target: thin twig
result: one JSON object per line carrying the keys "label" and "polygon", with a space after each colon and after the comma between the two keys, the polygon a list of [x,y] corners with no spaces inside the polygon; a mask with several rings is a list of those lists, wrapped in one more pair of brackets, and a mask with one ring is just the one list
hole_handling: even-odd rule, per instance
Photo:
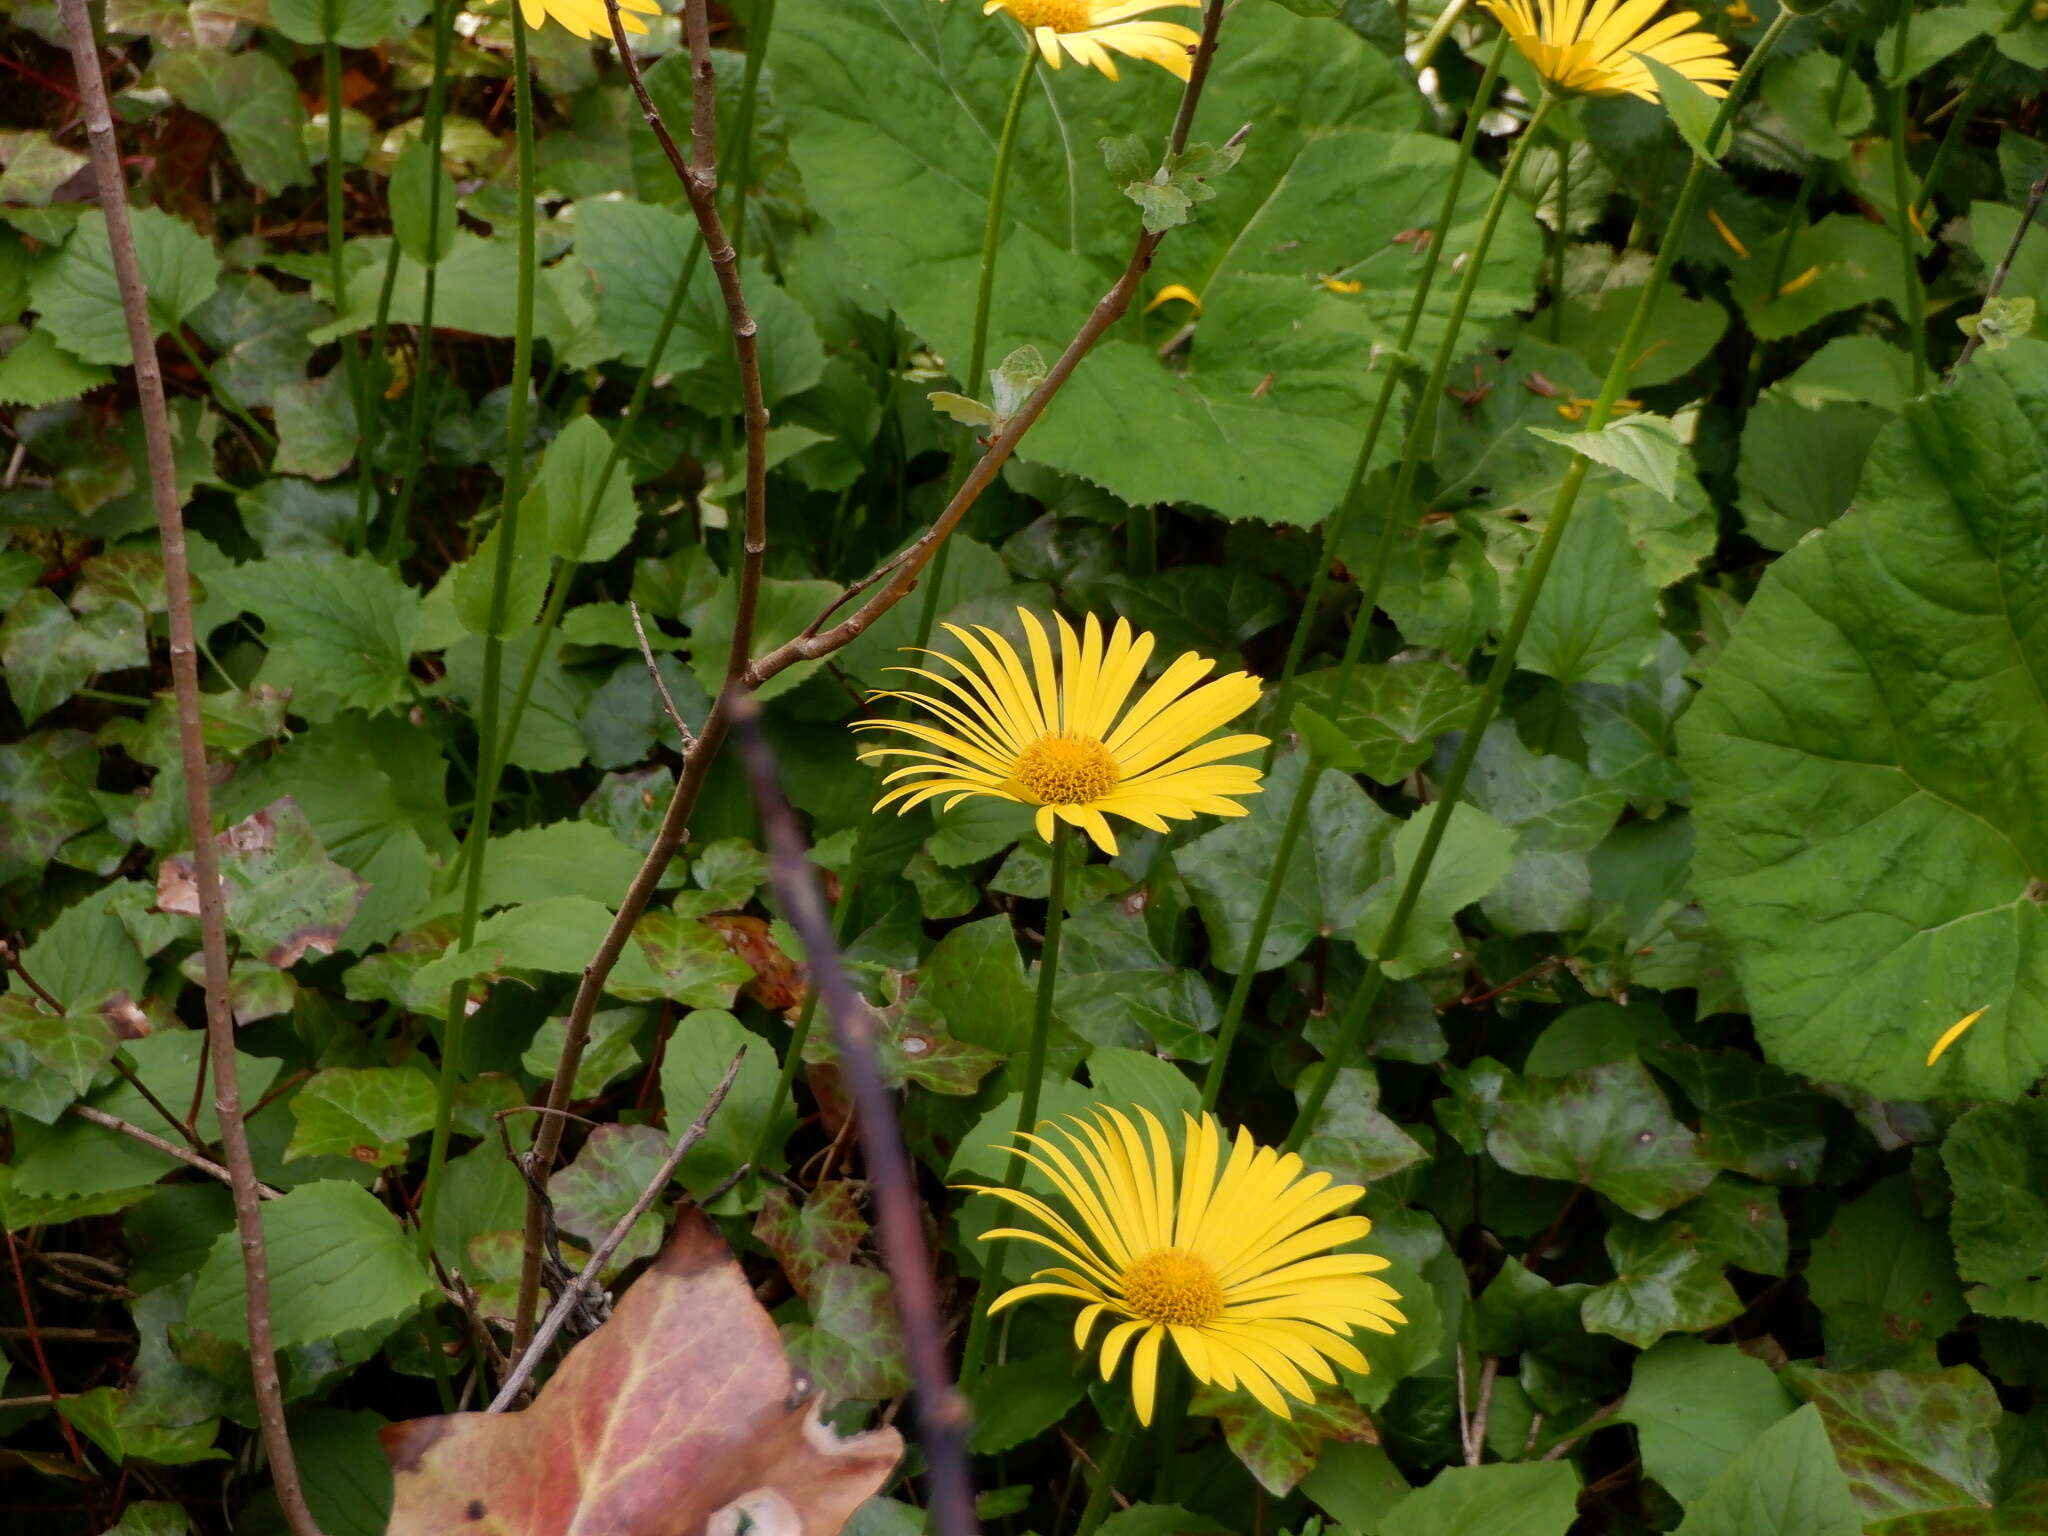
{"label": "thin twig", "polygon": [[224,899],[212,835],[212,812],[201,712],[190,577],[168,415],[147,295],[137,259],[124,179],[100,61],[86,0],[59,0],[84,109],[92,162],[131,346],[165,573],[177,730],[200,911],[208,1040],[221,1142],[233,1196],[244,1271],[250,1368],[262,1435],[282,1513],[294,1536],[318,1536],[319,1527],[307,1505],[288,1434],[273,1342],[266,1254],[256,1179],[241,1111],[230,1006]]}
{"label": "thin twig", "polygon": [[[2034,222],[2048,191],[2048,174],[2044,174],[2033,183],[2019,222],[1989,282],[1984,298],[1984,309],[1988,307],[2000,294],[2025,236]],[[1981,325],[1969,338],[1948,375],[1948,382],[1952,384],[1983,343],[1983,335]]]}
{"label": "thin twig", "polygon": [[[81,1103],[70,1106],[70,1112],[80,1118],[126,1136],[221,1182],[232,1185],[233,1177],[229,1169],[205,1156],[92,1106]],[[279,1198],[282,1192],[259,1182],[256,1186],[258,1197],[265,1200]]]}
{"label": "thin twig", "polygon": [[1487,1355],[1482,1361],[1476,1401],[1467,1430],[1464,1449],[1466,1466],[1476,1466],[1480,1464],[1486,1444],[1486,1433],[1495,1384],[1499,1369],[1499,1356]]}
{"label": "thin twig", "polygon": [[[37,1325],[32,1299],[16,1238],[11,1230],[0,1229],[0,1237],[4,1237],[22,1311],[31,1354],[42,1382],[53,1401],[61,1395],[43,1347],[43,1336]],[[69,1421],[59,1416],[59,1426],[73,1463],[83,1470],[89,1465]]]}
{"label": "thin twig", "polygon": [[900,1320],[929,1470],[928,1504],[937,1536],[970,1536],[978,1529],[967,1456],[968,1407],[953,1381],[945,1355],[943,1321],[931,1259],[924,1241],[916,1171],[902,1136],[894,1102],[880,1069],[875,1019],[855,991],[840,960],[828,909],[811,867],[795,816],[782,792],[772,753],[761,726],[758,702],[750,692],[741,695],[736,712],[740,748],[771,857],[770,881],[784,913],[802,942],[809,971],[837,1041],[842,1076],[853,1099],[893,1302]]}
{"label": "thin twig", "polygon": [[592,1252],[585,1266],[563,1289],[486,1411],[494,1414],[506,1411],[518,1398],[544,1354],[569,1317],[597,1288],[599,1273],[639,1219],[666,1188],[683,1158],[702,1139],[738,1074],[745,1057],[744,1049],[736,1053],[697,1119],[679,1136],[660,1168],[627,1211]]}
{"label": "thin twig", "polygon": [[694,744],[695,737],[680,713],[658,667],[657,660],[649,641],[637,603],[629,599],[627,605],[646,668],[666,712],[678,734],[682,754],[688,756]]}

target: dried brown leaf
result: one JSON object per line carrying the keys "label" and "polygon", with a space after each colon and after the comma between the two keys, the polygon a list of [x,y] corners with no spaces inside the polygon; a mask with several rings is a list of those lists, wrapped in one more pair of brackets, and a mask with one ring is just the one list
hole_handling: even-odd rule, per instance
{"label": "dried brown leaf", "polygon": [[887,1477],[902,1453],[901,1437],[889,1427],[842,1439],[819,1420],[809,1386],[790,1369],[773,1324],[713,1228],[699,1212],[685,1208],[669,1246],[623,1297],[610,1320],[575,1347],[529,1409],[499,1416],[474,1413],[411,1421],[382,1431],[395,1471],[395,1502],[387,1536],[558,1536],[591,1530],[638,1536],[722,1536],[737,1529],[743,1512],[759,1536],[832,1536]]}

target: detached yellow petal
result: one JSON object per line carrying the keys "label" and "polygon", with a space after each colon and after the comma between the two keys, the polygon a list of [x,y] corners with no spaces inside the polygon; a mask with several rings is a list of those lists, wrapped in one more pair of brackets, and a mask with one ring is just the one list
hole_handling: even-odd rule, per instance
{"label": "detached yellow petal", "polygon": [[1942,1034],[1928,1054],[1925,1065],[1933,1067],[1941,1056],[1987,1012],[1988,1008],[1980,1008],[1966,1015],[1950,1027]]}

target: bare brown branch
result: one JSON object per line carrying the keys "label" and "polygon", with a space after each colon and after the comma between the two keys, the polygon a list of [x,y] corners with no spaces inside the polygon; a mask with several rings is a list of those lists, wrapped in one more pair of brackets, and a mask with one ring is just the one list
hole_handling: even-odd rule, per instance
{"label": "bare brown branch", "polygon": [[132,349],[166,582],[177,730],[200,911],[208,1042],[222,1147],[233,1195],[245,1279],[251,1372],[261,1431],[282,1513],[295,1536],[318,1536],[319,1530],[305,1499],[287,1429],[273,1344],[266,1256],[258,1190],[241,1109],[236,1073],[224,901],[214,843],[183,514],[176,489],[171,431],[145,287],[136,255],[127,196],[100,60],[85,0],[60,0],[88,131],[90,152]]}
{"label": "bare brown branch", "polygon": [[[72,1105],[70,1112],[78,1117],[128,1137],[215,1179],[232,1186],[234,1177],[229,1169],[198,1152],[163,1138],[95,1107],[81,1103]],[[258,1182],[256,1189],[259,1199],[274,1199],[280,1197],[280,1191]]]}

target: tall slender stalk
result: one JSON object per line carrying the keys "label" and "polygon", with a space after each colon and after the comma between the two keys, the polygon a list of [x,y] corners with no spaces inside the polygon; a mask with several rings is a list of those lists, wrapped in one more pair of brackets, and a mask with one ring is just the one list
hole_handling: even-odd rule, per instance
{"label": "tall slender stalk", "polygon": [[1561,341],[1562,313],[1565,294],[1565,267],[1569,234],[1569,207],[1571,143],[1560,135],[1556,203],[1556,222],[1551,252],[1550,298],[1548,320],[1549,339],[1553,342]]}
{"label": "tall slender stalk", "polygon": [[[1387,503],[1366,574],[1366,586],[1349,632],[1333,690],[1333,710],[1343,706],[1370,628],[1398,529],[1406,524],[1419,465],[1435,425],[1436,412],[1476,286],[1517,177],[1557,98],[1545,94],[1512,151],[1491,196],[1476,239],[1462,269],[1444,331],[1412,414],[1393,491]],[[1320,770],[1311,755],[1295,794],[1218,1031],[1216,1045],[1205,1079],[1205,1103],[1214,1107],[1241,1022],[1258,960]]]}
{"label": "tall slender stalk", "polygon": [[1076,1536],[1092,1536],[1108,1514],[1116,1480],[1120,1475],[1130,1450],[1137,1439],[1140,1426],[1134,1407],[1127,1406],[1118,1425],[1112,1432],[1110,1444],[1100,1457],[1088,1499],[1076,1528]]}
{"label": "tall slender stalk", "polygon": [[[334,37],[339,25],[339,0],[324,0],[323,82],[326,99],[326,157],[325,198],[329,271],[336,314],[346,312],[345,218],[340,48]],[[356,427],[355,453],[359,473],[368,467],[362,463],[364,444],[362,373],[355,338],[342,337],[339,344],[342,361],[347,373]]]}
{"label": "tall slender stalk", "polygon": [[[394,558],[404,533],[417,487],[427,429],[426,407],[428,396],[437,392],[429,388],[432,328],[436,301],[438,262],[428,263],[423,274],[422,301],[404,452],[397,495],[382,553],[387,562]],[[436,0],[432,15],[432,58],[424,116],[423,133],[434,173],[429,180],[427,228],[438,232],[443,181],[442,154],[445,137],[446,82],[452,48],[455,0]]]}
{"label": "tall slender stalk", "polygon": [[[1399,382],[1410,364],[1407,358],[1431,292],[1480,129],[1510,43],[1504,31],[1496,39],[1466,121],[1442,203],[1423,255],[1423,264],[1401,330],[1387,357],[1387,368],[1338,507],[1324,525],[1324,536],[1315,573],[1295,626],[1277,684],[1273,716],[1280,732],[1287,728],[1293,684],[1305,656],[1315,621],[1332,583],[1331,572],[1353,517]],[[1377,606],[1379,577],[1370,573],[1360,593],[1361,608],[1368,616]],[[1279,746],[1278,731],[1261,758],[1261,772],[1269,771]]]}
{"label": "tall slender stalk", "polygon": [[[1575,454],[1558,490],[1547,525],[1523,577],[1517,601],[1487,677],[1480,700],[1429,815],[1422,842],[1358,986],[1340,1018],[1336,1036],[1301,1103],[1283,1149],[1296,1150],[1317,1119],[1340,1067],[1351,1055],[1385,979],[1386,959],[1396,955],[1488,726],[1497,715],[1533,611],[1561,543],[1591,461]],[[1642,289],[1586,422],[1587,432],[1602,430],[1621,396],[1653,307],[1675,263],[1678,249],[1700,200],[1711,163],[1696,151],[1660,245],[1650,278]],[[1718,145],[1770,51],[1794,17],[1782,8],[1745,62],[1714,116],[1705,142]]]}
{"label": "tall slender stalk", "polygon": [[[1068,890],[1072,844],[1079,833],[1056,820],[1050,847],[1050,875],[1047,915],[1036,985],[1032,1032],[1026,1056],[1014,1137],[1035,1129],[1046,1068]],[[1003,1249],[987,1254],[970,1316],[968,1335],[962,1350],[960,1379],[970,1383],[980,1374],[987,1350],[990,1327],[988,1308],[1004,1282],[1006,1266]]]}
{"label": "tall slender stalk", "polygon": [[[517,524],[524,493],[526,419],[531,370],[536,260],[536,186],[533,109],[526,25],[519,6],[510,6],[513,37],[517,159],[517,263],[515,287],[514,350],[506,424],[507,441],[497,545],[485,638],[480,700],[477,705],[477,793],[464,848],[464,884],[456,950],[467,948],[475,936],[494,803],[505,753],[498,739],[503,658],[503,629],[517,541]],[[420,1200],[418,1241],[423,1258],[431,1255],[452,1122],[453,1101],[466,1050],[469,981],[461,978],[451,985],[446,1010],[435,1117]]]}
{"label": "tall slender stalk", "polygon": [[231,1011],[225,888],[220,879],[202,715],[192,588],[170,422],[146,286],[136,251],[127,190],[96,38],[85,0],[59,0],[87,131],[88,145],[132,356],[163,562],[177,740],[199,908],[207,1050],[223,1157],[229,1174],[244,1284],[250,1374],[259,1428],[281,1512],[293,1536],[320,1536],[306,1499],[288,1430],[275,1350],[265,1232],[236,1069],[235,1026]]}
{"label": "tall slender stalk", "polygon": [[1893,74],[1898,77],[1890,97],[1890,153],[1894,202],[1894,219],[1899,240],[1914,395],[1924,393],[1927,376],[1927,352],[1924,291],[1918,265],[1918,243],[1906,143],[1908,124],[1908,83],[1905,77],[1909,48],[1909,36],[1915,0],[1901,0],[1893,60]]}

